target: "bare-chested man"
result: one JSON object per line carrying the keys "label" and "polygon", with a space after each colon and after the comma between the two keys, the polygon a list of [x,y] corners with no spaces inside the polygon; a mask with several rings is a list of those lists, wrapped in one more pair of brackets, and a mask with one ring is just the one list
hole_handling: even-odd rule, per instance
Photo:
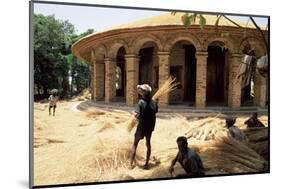
{"label": "bare-chested man", "polygon": [[177,138],[177,143],[179,151],[178,152],[174,160],[173,160],[169,169],[169,172],[172,174],[174,170],[173,166],[177,163],[175,162],[179,162],[183,169],[185,170],[186,174],[182,175],[177,175],[177,177],[190,177],[203,176],[204,174],[204,169],[202,161],[199,155],[192,149],[188,147],[188,145],[187,138],[183,136]]}
{"label": "bare-chested man", "polygon": [[259,127],[265,127],[265,125],[258,119],[258,115],[255,111],[255,113],[253,113],[252,117],[251,117],[247,120],[243,123],[246,124],[248,128]]}

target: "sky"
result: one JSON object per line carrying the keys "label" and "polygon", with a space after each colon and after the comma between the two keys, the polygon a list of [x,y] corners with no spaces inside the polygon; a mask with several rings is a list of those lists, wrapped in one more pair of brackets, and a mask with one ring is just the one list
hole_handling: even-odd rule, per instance
{"label": "sky", "polygon": [[[126,9],[114,8],[96,7],[76,6],[70,5],[66,5],[48,4],[34,3],[34,13],[36,14],[51,15],[55,15],[55,18],[62,20],[67,20],[74,25],[76,30],[77,34],[82,33],[90,29],[94,29],[95,32],[103,31],[112,27],[128,23],[148,17],[159,15],[168,12],[162,11],[146,10]],[[255,18],[257,23],[262,26],[266,26],[267,22],[267,18]],[[243,17],[231,16],[234,18],[247,22],[248,17]]]}

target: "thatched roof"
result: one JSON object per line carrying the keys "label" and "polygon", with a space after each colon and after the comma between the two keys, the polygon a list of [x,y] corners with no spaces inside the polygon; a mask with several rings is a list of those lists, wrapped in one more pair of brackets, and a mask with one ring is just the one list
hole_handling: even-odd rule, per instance
{"label": "thatched roof", "polygon": [[[118,29],[131,28],[135,28],[151,26],[155,26],[174,25],[183,25],[181,17],[186,13],[175,13],[177,14],[173,15],[170,13],[166,13],[161,15],[157,16],[150,17],[132,22],[130,23],[117,26],[111,28],[108,30]],[[206,19],[206,25],[209,25],[214,26],[217,19],[217,15],[211,15],[205,14],[204,16]],[[224,17],[221,17],[218,24],[220,26],[225,26],[238,27]],[[235,20],[233,19],[236,23],[243,27],[252,28],[256,28],[250,20],[248,23],[237,19]],[[199,25],[199,19],[196,19],[195,25]]]}

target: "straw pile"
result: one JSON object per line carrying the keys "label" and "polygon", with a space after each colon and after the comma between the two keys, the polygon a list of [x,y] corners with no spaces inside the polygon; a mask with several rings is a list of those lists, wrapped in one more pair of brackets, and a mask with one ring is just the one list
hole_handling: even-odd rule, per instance
{"label": "straw pile", "polygon": [[[172,91],[176,89],[179,84],[179,83],[174,81],[176,81],[176,78],[172,78],[170,75],[169,77],[164,83],[156,92],[153,96],[152,99],[158,101],[162,96],[166,95]],[[128,132],[131,132],[133,128],[137,125],[137,120],[134,115],[130,119],[129,123],[128,121],[128,126],[127,128]]]}
{"label": "straw pile", "polygon": [[[88,182],[115,181],[137,179],[147,179],[168,177],[172,176],[167,171],[171,163],[177,152],[176,137],[184,135],[190,135],[188,140],[189,146],[197,151],[201,158],[206,169],[206,175],[214,175],[232,173],[246,173],[267,170],[267,160],[262,157],[251,145],[259,146],[259,142],[266,142],[266,129],[244,131],[249,139],[249,143],[243,143],[224,137],[227,133],[225,126],[224,119],[211,117],[190,120],[178,113],[170,113],[168,118],[159,116],[156,121],[156,126],[151,140],[152,146],[151,160],[150,161],[151,169],[144,171],[141,166],[145,163],[146,148],[145,144],[145,140],[140,141],[136,155],[137,165],[133,170],[127,170],[128,162],[128,158],[133,141],[133,135],[127,132],[127,126],[130,113],[119,110],[105,110],[89,107],[89,112],[77,113],[69,110],[70,102],[62,102],[55,117],[48,115],[48,110],[44,111],[35,109],[35,128],[34,132],[36,149],[34,148],[35,155],[34,164],[36,185],[77,183]],[[239,117],[236,123],[239,128],[243,129],[246,117]],[[175,171],[183,171],[178,163],[175,168]],[[262,118],[263,123],[267,124],[267,115]],[[217,130],[210,132],[214,128]]]}
{"label": "straw pile", "polygon": [[222,137],[216,141],[216,146],[223,154],[224,158],[226,158],[232,161],[243,165],[254,171],[263,171],[268,169],[268,165],[267,161],[260,156],[256,151],[250,148],[247,144],[234,139],[231,137]]}
{"label": "straw pile", "polygon": [[193,121],[189,126],[186,133],[185,134],[187,138],[194,138],[198,140],[205,141],[209,140],[213,140],[219,137],[226,136],[227,134],[227,129],[224,125],[224,121],[215,117],[211,118],[206,118],[201,120],[195,121]]}
{"label": "straw pile", "polygon": [[90,118],[93,117],[103,115],[107,114],[105,113],[107,112],[99,109],[90,109],[92,110],[88,110],[86,113],[86,116]]}
{"label": "straw pile", "polygon": [[268,128],[266,127],[264,128],[251,128],[244,131],[246,135],[249,140],[249,146],[253,149],[259,154],[263,157],[268,160],[269,156],[268,158],[269,151],[268,146]]}

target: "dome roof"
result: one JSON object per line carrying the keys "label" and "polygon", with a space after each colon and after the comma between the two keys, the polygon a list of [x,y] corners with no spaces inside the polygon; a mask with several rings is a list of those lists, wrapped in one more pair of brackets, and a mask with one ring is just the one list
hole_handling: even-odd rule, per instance
{"label": "dome roof", "polygon": [[[170,14],[172,13],[167,13],[157,16],[150,17],[136,21],[130,23],[117,26],[113,27],[107,30],[120,29],[131,28],[135,28],[151,26],[155,26],[174,25],[183,25],[181,17],[186,13],[178,12],[174,15]],[[217,19],[217,15],[203,14],[205,19],[206,19],[206,25],[214,26],[216,22]],[[224,26],[239,27],[233,23],[226,18],[225,17],[221,17],[218,24],[220,26]],[[255,28],[254,24],[250,21],[248,23],[237,19],[231,19],[234,21],[242,27],[253,28]],[[196,19],[195,25],[199,25],[199,19]]]}
{"label": "dome roof", "polygon": [[[98,37],[109,32],[111,33],[117,31],[115,32],[119,32],[119,30],[131,30],[135,28],[155,27],[168,26],[183,26],[182,20],[182,16],[186,13],[181,12],[177,12],[177,13],[173,15],[170,13],[166,13],[156,16],[154,16],[146,18],[125,24],[112,27],[103,31],[97,32],[95,32],[84,37],[79,40],[72,45],[72,52],[77,56],[81,58],[86,56],[86,55],[82,55],[79,53],[86,53],[88,58],[84,58],[85,60],[89,60],[89,45],[85,49],[84,45],[89,42],[93,39],[92,37],[100,38]],[[220,27],[224,27],[224,26],[228,27],[239,28],[236,23],[243,28],[246,28],[257,29],[251,21],[245,21],[238,18],[236,19],[231,18],[236,24],[235,24],[228,19],[226,17],[222,16],[219,21],[218,26]],[[212,26],[214,27],[217,20],[217,15],[206,14],[202,14],[206,20],[206,26]],[[196,22],[191,25],[191,26],[195,25],[199,26],[199,19],[196,19]],[[264,30],[266,28],[264,27],[259,27]],[[80,50],[84,48],[83,52]]]}

